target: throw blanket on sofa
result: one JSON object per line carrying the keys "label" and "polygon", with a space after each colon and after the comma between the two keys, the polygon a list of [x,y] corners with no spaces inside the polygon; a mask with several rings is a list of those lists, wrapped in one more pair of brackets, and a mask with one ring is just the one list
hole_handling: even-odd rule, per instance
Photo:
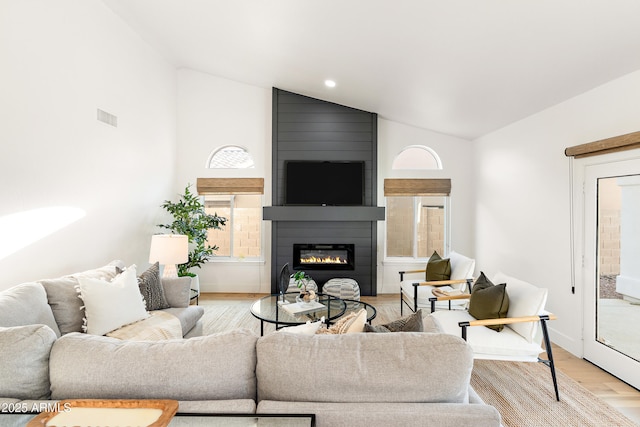
{"label": "throw blanket on sofa", "polygon": [[169,339],[182,338],[182,328],[179,319],[171,314],[161,311],[150,311],[150,316],[144,319],[122,327],[105,335],[122,340],[137,340],[156,341]]}

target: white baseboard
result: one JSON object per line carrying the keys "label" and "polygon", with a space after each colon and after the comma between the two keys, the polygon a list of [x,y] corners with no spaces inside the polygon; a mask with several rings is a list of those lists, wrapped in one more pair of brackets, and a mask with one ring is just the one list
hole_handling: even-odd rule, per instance
{"label": "white baseboard", "polygon": [[[555,344],[561,347],[575,356],[581,358],[583,357],[583,344],[581,339],[577,340],[562,333],[558,331],[552,327],[548,327],[551,341]],[[546,324],[549,326],[552,322]]]}

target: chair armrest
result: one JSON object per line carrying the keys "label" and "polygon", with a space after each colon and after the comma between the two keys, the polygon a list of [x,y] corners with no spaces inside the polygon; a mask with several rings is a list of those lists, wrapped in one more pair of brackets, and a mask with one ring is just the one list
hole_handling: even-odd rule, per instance
{"label": "chair armrest", "polygon": [[399,271],[400,279],[401,283],[404,279],[404,275],[406,274],[425,273],[426,273],[426,269],[421,269],[423,270],[415,270]]}
{"label": "chair armrest", "polygon": [[[471,295],[472,294],[466,293],[462,293],[464,294],[445,296],[447,295],[439,296],[434,296],[429,298],[430,303],[431,307],[431,313],[435,312],[435,303],[438,301],[447,301],[456,300],[469,299]],[[451,309],[451,303],[449,303],[449,309]]]}
{"label": "chair armrest", "polygon": [[462,279],[458,280],[450,280],[434,281],[430,281],[414,282],[413,285],[416,286],[436,286],[434,287],[443,286],[457,284],[467,283],[469,281],[466,279]]}
{"label": "chair armrest", "polygon": [[504,325],[518,323],[530,322],[534,322],[542,320],[555,320],[558,318],[553,314],[548,312],[548,314],[528,316],[518,317],[487,319],[477,320],[471,321],[459,322],[459,327],[468,326],[479,326]]}
{"label": "chair armrest", "polygon": [[444,301],[455,300],[470,299],[471,295],[467,293],[463,293],[463,294],[454,295],[450,295],[434,296],[429,298],[429,301]]}

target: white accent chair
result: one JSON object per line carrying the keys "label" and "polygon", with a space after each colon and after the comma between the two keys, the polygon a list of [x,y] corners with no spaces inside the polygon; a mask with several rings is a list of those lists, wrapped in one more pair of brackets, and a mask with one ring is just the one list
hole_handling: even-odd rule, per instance
{"label": "white accent chair", "polygon": [[[451,251],[448,257],[450,261],[451,271],[450,280],[438,281],[424,281],[425,277],[426,269],[418,270],[400,271],[401,290],[400,291],[401,315],[403,314],[403,305],[405,304],[414,312],[421,308],[427,309],[431,312],[434,302],[430,300],[434,296],[432,291],[438,287],[449,286],[455,290],[470,293],[473,280],[473,275],[475,267],[475,260],[455,252]],[[435,306],[439,308],[456,308],[463,309],[466,305],[468,299],[450,299],[445,302],[435,302]],[[405,275],[422,273],[422,279],[416,280],[405,279]]]}
{"label": "white accent chair", "polygon": [[[476,320],[467,310],[434,311],[431,314],[445,333],[460,336],[467,341],[473,350],[475,359],[483,359],[528,362],[541,362],[550,368],[555,391],[556,399],[560,401],[550,339],[548,334],[546,322],[550,320],[555,320],[556,316],[544,310],[547,299],[548,290],[544,288],[539,288],[527,282],[506,275],[498,272],[491,280],[495,285],[506,283],[506,289],[509,300],[509,306],[506,318]],[[501,325],[506,325],[499,333],[485,326],[490,325]],[[431,297],[439,301],[446,301],[449,297]],[[547,352],[547,360],[541,359],[539,354]],[[543,338],[545,345],[544,350],[541,345]]]}

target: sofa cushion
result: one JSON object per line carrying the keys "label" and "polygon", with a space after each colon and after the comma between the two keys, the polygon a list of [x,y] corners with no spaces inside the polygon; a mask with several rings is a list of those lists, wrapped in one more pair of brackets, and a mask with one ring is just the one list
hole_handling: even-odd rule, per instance
{"label": "sofa cushion", "polygon": [[[474,284],[470,298],[468,312],[475,318],[479,320],[486,319],[506,318],[509,307],[509,298],[505,283],[495,285],[481,272],[480,276]],[[504,325],[488,325],[487,327],[498,332],[504,330]]]}
{"label": "sofa cushion", "polygon": [[6,397],[22,399],[46,399],[50,396],[49,371],[49,357],[51,348],[57,337],[55,333],[49,326],[35,324],[33,325],[20,326],[5,328],[0,326],[0,397]]}
{"label": "sofa cushion", "polygon": [[98,268],[54,279],[46,279],[38,281],[45,287],[48,301],[61,334],[82,331],[84,312],[84,308],[82,303],[75,288],[78,283],[78,278],[83,277],[96,278],[106,280],[111,280],[117,275],[117,268],[122,269],[125,267],[122,261],[112,261],[108,265]]}
{"label": "sofa cushion", "polygon": [[50,306],[47,301],[47,295],[43,286],[39,283],[24,283],[0,292],[0,327],[7,327],[37,324],[44,324],[50,327],[58,337],[62,334],[59,329]]}
{"label": "sofa cushion", "polygon": [[441,281],[450,279],[451,272],[451,268],[450,259],[443,259],[435,250],[427,263],[426,270],[426,281]]}
{"label": "sofa cushion", "polygon": [[191,329],[195,327],[199,319],[204,315],[204,311],[203,307],[197,306],[188,306],[190,307],[178,308],[173,307],[162,310],[173,315],[179,319],[181,324],[183,336],[187,334]]}
{"label": "sofa cushion", "polygon": [[84,327],[87,333],[95,335],[103,335],[120,327],[148,317],[142,296],[139,291],[136,273],[136,266],[132,265],[110,282],[98,279],[83,277],[78,278],[79,283],[78,290],[85,307],[86,324]]}
{"label": "sofa cushion", "polygon": [[159,263],[157,262],[153,264],[138,277],[138,284],[140,292],[144,299],[147,311],[159,310],[170,307],[166,299],[160,276]]}
{"label": "sofa cushion", "polygon": [[75,333],[66,335],[56,341],[51,351],[50,368],[52,399],[78,398],[165,399],[192,400],[255,399],[256,389],[255,367],[256,361],[255,347],[257,338],[251,331],[237,329],[229,332],[187,339],[160,341],[121,341],[113,338]]}
{"label": "sofa cushion", "polygon": [[162,278],[161,280],[165,297],[169,306],[176,308],[183,308],[189,306],[190,300],[190,295],[191,277],[178,277],[176,278]]}
{"label": "sofa cushion", "polygon": [[344,402],[453,402],[466,403],[473,361],[470,347],[459,337],[443,334],[409,332],[405,333],[321,335],[270,334],[258,339],[256,372],[258,383],[258,400]]}

